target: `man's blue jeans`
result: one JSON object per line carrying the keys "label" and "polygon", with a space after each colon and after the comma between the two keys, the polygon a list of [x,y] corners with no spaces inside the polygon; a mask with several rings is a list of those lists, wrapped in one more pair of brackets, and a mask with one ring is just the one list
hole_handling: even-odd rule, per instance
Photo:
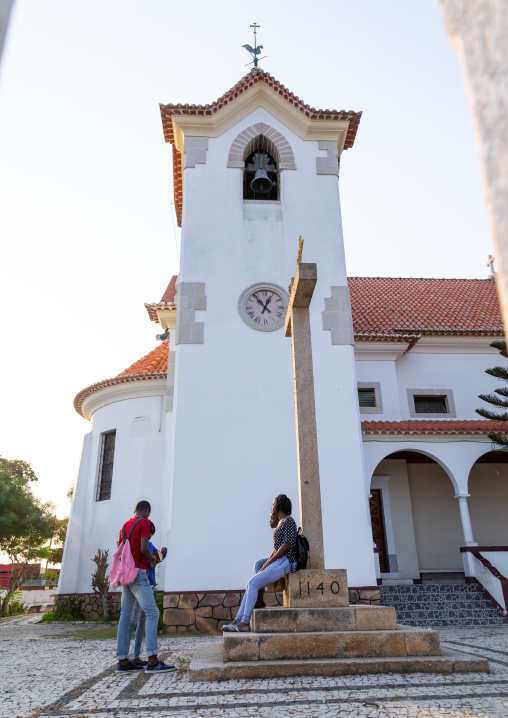
{"label": "man's blue jeans", "polygon": [[159,610],[156,605],[152,587],[147,576],[146,570],[138,569],[138,574],[134,582],[123,587],[122,593],[121,612],[117,635],[117,660],[127,659],[129,656],[130,642],[132,634],[135,608],[139,605],[146,617],[146,657],[157,655],[157,627],[159,615]]}
{"label": "man's blue jeans", "polygon": [[296,564],[290,564],[289,559],[285,556],[270,564],[267,568],[251,577],[248,582],[247,586],[240,608],[235,619],[238,622],[249,623],[253,608],[256,602],[259,589],[267,586],[281,578],[290,572],[292,568],[296,568]]}
{"label": "man's blue jeans", "polygon": [[136,629],[132,659],[140,659],[141,647],[145,632],[146,621],[146,617],[144,612],[139,605],[134,609],[133,624],[131,634]]}

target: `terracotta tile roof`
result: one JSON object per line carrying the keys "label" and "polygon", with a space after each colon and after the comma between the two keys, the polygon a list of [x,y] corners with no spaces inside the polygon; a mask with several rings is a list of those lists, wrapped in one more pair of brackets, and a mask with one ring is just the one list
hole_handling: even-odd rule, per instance
{"label": "terracotta tile roof", "polygon": [[406,278],[350,277],[348,283],[350,289],[354,330],[356,340],[395,340],[408,341],[424,334],[485,335],[501,335],[504,331],[495,282],[491,280],[469,279],[422,279]]}
{"label": "terracotta tile roof", "polygon": [[169,344],[166,340],[156,347],[156,348],[112,379],[104,380],[96,383],[87,387],[78,393],[74,400],[74,407],[78,414],[84,417],[82,410],[82,406],[85,399],[89,396],[104,388],[129,382],[145,380],[164,379],[167,375]]}
{"label": "terracotta tile roof", "polygon": [[176,283],[178,279],[178,275],[174,275],[172,278],[159,303],[145,303],[144,305],[147,310],[151,321],[159,323],[157,315],[157,309],[166,310],[176,310],[175,298],[177,291]]}
{"label": "terracotta tile roof", "polygon": [[134,363],[118,375],[118,377],[133,376],[137,376],[149,374],[166,374],[167,372],[169,346],[166,340],[152,351]]}
{"label": "terracotta tile roof", "polygon": [[344,149],[348,149],[353,146],[362,113],[352,111],[321,109],[310,107],[264,70],[250,71],[232,88],[211,104],[203,105],[175,104],[160,105],[165,142],[172,143],[173,155],[174,199],[178,225],[181,226],[182,212],[182,167],[181,154],[176,148],[171,117],[178,115],[193,115],[210,116],[233,101],[247,90],[262,81],[276,93],[282,97],[311,120],[345,120],[349,122]]}
{"label": "terracotta tile roof", "polygon": [[363,436],[376,435],[486,435],[492,431],[503,431],[504,425],[497,422],[486,420],[439,420],[413,420],[393,422],[387,421],[361,421]]}

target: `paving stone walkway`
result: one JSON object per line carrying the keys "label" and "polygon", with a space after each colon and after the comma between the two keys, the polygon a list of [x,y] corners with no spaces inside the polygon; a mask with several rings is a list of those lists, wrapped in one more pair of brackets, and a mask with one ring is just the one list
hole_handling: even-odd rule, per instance
{"label": "paving stone walkway", "polygon": [[187,681],[186,668],[199,642],[219,638],[177,637],[160,637],[161,655],[178,666],[177,673],[152,676],[143,674],[115,674],[115,638],[93,639],[94,631],[104,632],[104,625],[76,624],[37,624],[38,616],[27,616],[0,623],[0,718],[163,718],[170,717],[271,718],[277,716],[300,718],[325,718],[338,716],[412,718],[508,718],[508,625],[496,626],[452,627],[440,629],[442,645],[488,657],[491,667],[491,674],[456,674],[448,676],[428,674],[369,676],[347,676],[336,678],[302,678],[263,680],[239,680],[220,683],[191,683]]}

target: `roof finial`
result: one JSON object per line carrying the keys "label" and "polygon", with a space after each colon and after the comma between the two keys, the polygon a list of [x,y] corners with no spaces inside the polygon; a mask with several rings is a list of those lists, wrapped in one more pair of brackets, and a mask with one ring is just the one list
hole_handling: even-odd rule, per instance
{"label": "roof finial", "polygon": [[258,70],[258,63],[260,59],[264,59],[266,56],[262,58],[257,57],[259,56],[263,47],[262,45],[257,46],[257,41],[256,30],[261,27],[256,23],[254,23],[249,26],[253,28],[254,34],[254,48],[247,44],[244,44],[242,47],[246,49],[251,54],[253,58],[253,62],[247,63],[246,67],[251,64],[254,64],[253,70]]}
{"label": "roof finial", "polygon": [[494,256],[489,254],[488,257],[488,261],[486,265],[490,269],[490,273],[488,278],[494,280],[496,279],[496,273],[494,265],[495,260]]}
{"label": "roof finial", "polygon": [[304,241],[300,234],[299,241],[299,248],[297,260],[297,265],[301,264],[303,248]]}

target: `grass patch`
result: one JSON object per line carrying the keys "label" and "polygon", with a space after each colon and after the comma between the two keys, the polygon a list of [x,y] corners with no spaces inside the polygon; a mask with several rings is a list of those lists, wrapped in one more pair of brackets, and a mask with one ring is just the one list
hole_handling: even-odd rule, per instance
{"label": "grass patch", "polygon": [[79,641],[88,640],[99,640],[116,639],[117,633],[117,627],[105,627],[103,628],[83,629],[64,634],[54,635],[47,635],[47,637],[54,639],[70,639]]}

